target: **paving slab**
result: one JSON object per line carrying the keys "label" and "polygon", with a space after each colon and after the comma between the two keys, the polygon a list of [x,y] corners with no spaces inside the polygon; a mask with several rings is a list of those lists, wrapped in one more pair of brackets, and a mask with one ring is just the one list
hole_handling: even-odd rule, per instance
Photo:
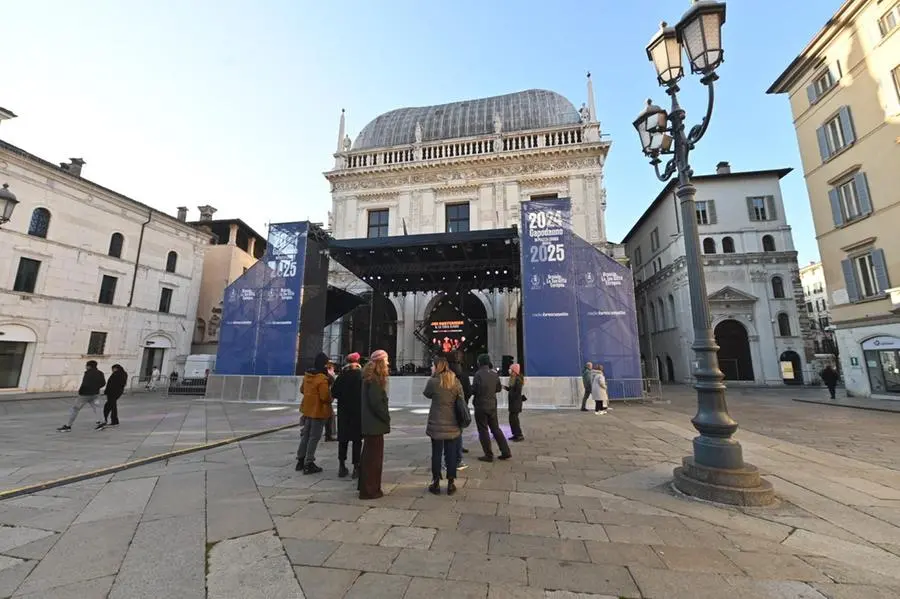
{"label": "paving slab", "polygon": [[157,477],[151,477],[131,480],[112,482],[104,487],[84,509],[72,524],[78,525],[103,520],[132,516],[141,516],[149,500],[157,481]]}
{"label": "paving slab", "polygon": [[394,526],[389,529],[380,542],[381,545],[387,547],[412,548],[426,550],[431,546],[437,532],[437,529],[401,526]]}
{"label": "paving slab", "polygon": [[144,521],[140,523],[110,592],[109,599],[157,599],[161,597],[178,597],[182,599],[204,598],[206,593],[206,581],[203,576],[205,565],[205,516],[200,514]]}
{"label": "paving slab", "polygon": [[342,545],[338,542],[321,540],[307,539],[282,538],[282,543],[290,561],[293,565],[320,566]]}
{"label": "paving slab", "polygon": [[485,599],[488,592],[488,585],[484,583],[467,582],[455,580],[440,580],[432,578],[412,578],[403,599],[434,599],[440,597],[452,597],[456,599]]}
{"label": "paving slab", "polygon": [[442,551],[411,549],[406,548],[401,550],[399,554],[390,567],[389,573],[412,576],[435,578],[445,578],[449,572],[454,555],[453,553]]}
{"label": "paving slab", "polygon": [[296,599],[303,596],[301,588],[289,562],[279,539],[273,532],[265,532],[234,539],[224,540],[213,546],[209,553],[209,572],[206,578],[208,599]]}
{"label": "paving slab", "polygon": [[512,535],[493,533],[490,537],[489,554],[494,555],[499,555],[525,558],[534,557],[586,562],[590,560],[583,541],[570,539],[556,539],[524,535]]}
{"label": "paving slab", "polygon": [[[113,575],[52,588],[52,599],[107,599],[109,591],[114,581]],[[48,595],[46,591],[41,591],[34,593],[13,595],[14,599],[47,599]]]}
{"label": "paving slab", "polygon": [[400,552],[399,548],[346,543],[341,545],[332,553],[324,563],[324,567],[372,572],[386,573]]}
{"label": "paving slab", "polygon": [[629,572],[625,567],[533,558],[527,558],[528,585],[553,590],[565,590],[584,593],[599,593],[613,595],[619,597],[640,597],[639,591]]}
{"label": "paving slab", "polygon": [[12,595],[25,579],[36,565],[38,562],[14,558],[4,556],[0,556],[0,596],[8,596]]}
{"label": "paving slab", "polygon": [[305,596],[311,599],[342,599],[360,575],[359,571],[341,570],[317,567],[297,566],[294,571]]}
{"label": "paving slab", "polygon": [[448,577],[449,579],[456,580],[498,584],[527,585],[528,579],[525,560],[517,557],[495,556],[483,556],[460,553],[454,557]]}
{"label": "paving slab", "polygon": [[345,599],[392,599],[404,596],[411,581],[410,577],[398,575],[373,573],[363,573],[355,582],[345,596]]}

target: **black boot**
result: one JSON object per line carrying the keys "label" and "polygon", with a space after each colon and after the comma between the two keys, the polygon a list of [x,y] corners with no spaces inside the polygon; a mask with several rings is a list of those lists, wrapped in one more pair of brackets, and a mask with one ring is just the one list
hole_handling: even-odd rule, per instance
{"label": "black boot", "polygon": [[354,464],[351,476],[352,479],[357,479],[359,478],[359,474],[358,465]]}
{"label": "black boot", "polygon": [[346,463],[342,461],[339,466],[338,476],[341,478],[344,478],[348,476],[349,472],[345,464]]}
{"label": "black boot", "polygon": [[448,482],[447,492],[448,496],[450,496],[454,495],[457,489],[454,483],[454,479],[449,479]]}
{"label": "black boot", "polygon": [[304,467],[303,472],[305,475],[322,473],[323,469],[314,463],[309,463]]}
{"label": "black boot", "polygon": [[438,495],[440,494],[440,481],[438,480],[434,480],[430,486],[428,487],[428,491],[433,494]]}
{"label": "black boot", "polygon": [[298,460],[295,466],[295,471],[303,471],[304,469],[304,464],[303,460]]}

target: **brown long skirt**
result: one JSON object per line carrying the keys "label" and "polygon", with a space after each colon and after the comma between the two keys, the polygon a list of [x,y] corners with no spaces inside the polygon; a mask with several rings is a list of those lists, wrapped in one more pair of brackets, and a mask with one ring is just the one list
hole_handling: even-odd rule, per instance
{"label": "brown long skirt", "polygon": [[381,485],[384,455],[384,435],[375,435],[373,436],[363,436],[363,444],[360,462],[359,485],[359,499],[377,499],[383,496]]}

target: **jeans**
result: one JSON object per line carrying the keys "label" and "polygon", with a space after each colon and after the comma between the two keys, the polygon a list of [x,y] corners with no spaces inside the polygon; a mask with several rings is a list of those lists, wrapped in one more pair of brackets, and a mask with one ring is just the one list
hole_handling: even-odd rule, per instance
{"label": "jeans", "polygon": [[583,396],[581,404],[581,410],[586,410],[586,403],[589,398],[590,398],[591,394],[591,387],[589,386],[585,386],[585,390]]}
{"label": "jeans", "polygon": [[326,421],[326,419],[320,419],[304,418],[301,431],[301,437],[297,452],[297,462],[303,462],[305,466],[314,463],[317,446],[321,438]]}
{"label": "jeans", "polygon": [[94,412],[95,417],[98,417],[97,406],[98,395],[79,395],[70,409],[69,418],[67,424],[70,428],[77,417],[78,414],[85,404],[89,404]]}
{"label": "jeans", "polygon": [[446,465],[447,477],[450,481],[455,480],[457,471],[457,459],[459,448],[459,438],[454,439],[442,440],[432,439],[432,457],[431,461],[433,480],[437,481],[441,479],[442,456]]}
{"label": "jeans", "polygon": [[510,449],[505,436],[498,422],[498,416],[496,411],[486,412],[476,410],[475,415],[475,422],[478,430],[479,438],[485,456],[492,457],[493,453],[491,442],[491,435],[497,443],[499,449],[502,456],[507,456],[511,455]]}

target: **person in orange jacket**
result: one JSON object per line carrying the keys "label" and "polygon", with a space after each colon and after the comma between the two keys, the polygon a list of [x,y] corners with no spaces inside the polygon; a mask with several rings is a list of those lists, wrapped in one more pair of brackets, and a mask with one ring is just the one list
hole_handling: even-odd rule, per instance
{"label": "person in orange jacket", "polygon": [[300,408],[302,419],[301,437],[297,452],[296,471],[301,471],[305,474],[314,474],[322,472],[322,468],[315,464],[315,452],[327,422],[332,415],[332,399],[330,389],[330,378],[327,372],[328,356],[320,352],[315,359],[313,368],[308,370],[304,375],[301,391],[303,397]]}

